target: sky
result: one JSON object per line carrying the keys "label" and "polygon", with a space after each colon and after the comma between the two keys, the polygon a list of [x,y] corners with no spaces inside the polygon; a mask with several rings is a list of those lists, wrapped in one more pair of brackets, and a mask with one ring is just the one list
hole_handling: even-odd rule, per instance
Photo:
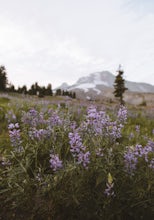
{"label": "sky", "polygon": [[35,82],[46,86],[49,82],[55,88],[65,82],[71,85],[76,82],[79,78],[95,72],[107,70],[116,75],[119,64],[122,65],[124,72],[124,79],[132,81],[149,83],[154,85],[154,0],[0,0],[0,65],[5,65],[9,81],[17,87],[24,85],[30,86]]}

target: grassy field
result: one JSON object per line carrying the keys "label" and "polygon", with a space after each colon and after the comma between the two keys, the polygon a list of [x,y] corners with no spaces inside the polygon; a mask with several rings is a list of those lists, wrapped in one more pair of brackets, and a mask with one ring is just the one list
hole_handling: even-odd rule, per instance
{"label": "grassy field", "polygon": [[22,219],[29,220],[83,220],[101,219],[110,220],[126,220],[153,219],[154,213],[154,109],[146,106],[131,106],[133,105],[120,106],[116,103],[85,102],[78,100],[65,99],[55,97],[39,99],[35,97],[11,96],[1,95],[0,100],[0,213],[0,220],[18,220]]}

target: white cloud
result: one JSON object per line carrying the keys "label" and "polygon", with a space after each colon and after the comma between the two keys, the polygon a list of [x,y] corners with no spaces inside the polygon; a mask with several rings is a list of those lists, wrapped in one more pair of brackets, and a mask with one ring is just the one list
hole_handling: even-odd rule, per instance
{"label": "white cloud", "polygon": [[[44,84],[51,82],[55,87],[65,81],[69,83],[73,83],[81,76],[97,71],[108,70],[115,73],[119,63],[123,64],[125,74],[128,80],[149,82],[154,84],[154,45],[153,41],[154,37],[154,16],[153,3],[149,6],[143,0],[139,2],[138,0],[130,1],[116,0],[98,0],[92,1],[86,0],[82,1],[64,0],[44,0],[22,1],[16,0],[12,1],[7,0],[1,3],[0,16],[0,62],[6,66],[10,81],[15,84],[31,84],[35,81]],[[137,6],[146,5],[145,9],[139,10]]]}

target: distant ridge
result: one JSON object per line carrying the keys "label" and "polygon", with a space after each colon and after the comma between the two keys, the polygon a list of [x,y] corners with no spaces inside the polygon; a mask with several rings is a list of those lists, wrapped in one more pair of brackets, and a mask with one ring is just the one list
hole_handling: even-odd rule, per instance
{"label": "distant ridge", "polygon": [[[108,71],[101,71],[103,72],[98,72],[92,73],[86,76],[79,78],[76,83],[72,85],[68,85],[67,83],[63,83],[62,85],[58,87],[58,89],[67,90],[73,90],[78,91],[80,90],[85,93],[92,92],[99,95],[100,94],[103,92],[108,89],[112,89],[114,88],[113,86],[115,79],[115,75]],[[133,82],[125,80],[125,86],[129,89],[127,90],[131,92],[148,93],[154,93],[154,86],[150,84],[146,83],[143,83]]]}

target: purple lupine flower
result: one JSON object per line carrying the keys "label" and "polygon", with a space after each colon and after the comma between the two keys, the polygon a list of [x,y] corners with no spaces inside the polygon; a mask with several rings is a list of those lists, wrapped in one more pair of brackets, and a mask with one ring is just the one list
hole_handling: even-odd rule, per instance
{"label": "purple lupine flower", "polygon": [[134,149],[134,155],[137,157],[143,157],[146,162],[148,162],[148,154],[153,151],[153,149],[151,145],[153,142],[148,141],[147,145],[143,147],[142,145],[137,144]]}
{"label": "purple lupine flower", "polygon": [[10,112],[9,110],[5,116],[8,121],[8,123],[15,122],[16,121],[16,117],[13,111],[11,109]]}
{"label": "purple lupine flower", "polygon": [[118,138],[119,138],[123,135],[121,135],[121,130],[123,127],[123,125],[122,124],[118,124],[115,122],[111,122],[107,124],[109,125],[108,129],[108,134],[111,140],[114,141]]}
{"label": "purple lupine flower", "polygon": [[134,155],[137,157],[142,157],[144,154],[144,149],[142,145],[136,144],[135,148],[134,149]]}
{"label": "purple lupine flower", "polygon": [[154,152],[154,142],[150,140],[149,140],[146,146],[142,147],[144,146],[138,144],[137,143],[135,147],[129,147],[127,151],[124,155],[125,167],[128,173],[133,174],[133,172],[136,168],[136,166],[138,162],[138,158],[143,158],[146,163],[150,162],[149,161],[148,157],[149,153],[150,153]]}
{"label": "purple lupine flower", "polygon": [[83,130],[85,128],[90,132],[94,134],[92,135],[98,136],[96,135],[101,135],[108,138],[110,141],[115,142],[116,139],[121,137],[121,131],[123,127],[123,124],[121,123],[125,123],[127,118],[127,110],[125,107],[121,106],[121,107],[118,114],[118,120],[116,121],[111,121],[111,119],[106,115],[105,111],[97,111],[96,107],[94,106],[90,106],[92,107],[88,108],[86,120],[86,127],[84,123],[82,126]]}
{"label": "purple lupine flower", "polygon": [[11,162],[5,158],[3,156],[1,159],[1,165],[4,166],[10,166],[11,164]]}
{"label": "purple lupine flower", "polygon": [[125,106],[121,105],[119,111],[118,110],[118,114],[117,118],[118,116],[118,121],[120,121],[122,123],[126,123],[127,117],[127,108]]}
{"label": "purple lupine flower", "polygon": [[49,160],[50,164],[50,168],[54,171],[56,171],[62,168],[63,167],[62,162],[59,158],[57,154],[56,155],[52,154],[50,154],[50,162]]}
{"label": "purple lupine flower", "polygon": [[23,114],[21,120],[25,125],[28,125],[32,127],[35,127],[39,124],[38,119],[38,115],[39,113],[34,109],[32,109],[27,112],[23,112]]}
{"label": "purple lupine flower", "polygon": [[150,162],[149,167],[154,170],[154,157]]}
{"label": "purple lupine flower", "polygon": [[70,124],[70,128],[74,131],[77,125],[76,122],[73,122]]}
{"label": "purple lupine flower", "polygon": [[115,183],[108,184],[110,183],[106,183],[107,188],[105,189],[104,194],[108,197],[113,197],[115,195],[113,190],[114,184]]}
{"label": "purple lupine flower", "polygon": [[104,192],[104,194],[108,197],[114,197],[115,196],[113,188],[114,186],[113,179],[110,173],[108,173],[108,177],[106,185],[107,187]]}
{"label": "purple lupine flower", "polygon": [[51,131],[49,130],[43,129],[39,129],[33,128],[31,129],[33,130],[29,131],[29,136],[32,140],[35,139],[41,140],[49,137],[51,133]]}
{"label": "purple lupine flower", "polygon": [[15,123],[14,125],[17,130],[19,127],[19,123]]}
{"label": "purple lupine flower", "polygon": [[150,161],[148,159],[148,155],[151,151],[151,153],[154,152],[154,142],[152,140],[148,140],[148,142],[146,146],[145,146],[143,150],[144,150],[144,157],[146,162]]}
{"label": "purple lupine flower", "polygon": [[140,133],[140,125],[136,125],[135,128],[136,132],[139,133]]}
{"label": "purple lupine flower", "polygon": [[132,148],[128,148],[127,152],[124,153],[124,159],[126,171],[130,174],[133,175],[134,170],[136,169],[137,161],[138,161],[136,155],[135,157],[134,152]]}
{"label": "purple lupine flower", "polygon": [[58,114],[56,112],[52,112],[52,114],[49,118],[48,120],[48,124],[53,126],[62,125],[62,121]]}
{"label": "purple lupine flower", "polygon": [[41,182],[42,178],[42,177],[40,173],[37,173],[35,177],[38,182]]}
{"label": "purple lupine flower", "polygon": [[35,109],[31,109],[30,108],[29,113],[32,117],[36,117],[38,115],[38,111],[35,110]]}
{"label": "purple lupine flower", "polygon": [[82,164],[86,169],[87,167],[87,166],[90,162],[90,153],[88,150],[86,153],[86,148],[87,147],[83,146],[81,137],[80,136],[77,131],[72,132],[74,133],[69,133],[69,140],[70,140],[69,142],[71,146],[70,150],[73,156],[73,157],[77,159],[77,163]]}
{"label": "purple lupine flower", "polygon": [[85,152],[80,152],[78,155],[78,162],[79,164],[83,164],[83,167],[86,168],[87,168],[87,167],[90,162],[90,153],[88,150],[87,152],[83,153]]}
{"label": "purple lupine flower", "polygon": [[45,125],[46,124],[46,120],[44,118],[44,114],[43,112],[39,112],[34,109],[32,109],[27,112],[23,112],[23,114],[21,120],[23,123],[31,127],[36,127],[41,125]]}
{"label": "purple lupine flower", "polygon": [[100,157],[104,156],[104,155],[101,148],[97,148],[99,149],[96,149],[95,154],[96,152],[96,155]]}
{"label": "purple lupine flower", "polygon": [[153,153],[154,151],[154,141],[150,140],[148,140],[147,147],[148,145]]}
{"label": "purple lupine flower", "polygon": [[92,120],[97,118],[98,117],[98,113],[96,107],[94,106],[90,106],[87,111],[87,115],[89,120],[92,119]]}
{"label": "purple lupine flower", "polygon": [[13,147],[22,147],[20,146],[22,142],[21,139],[19,125],[18,123],[13,124],[12,122],[11,124],[9,124],[8,128],[9,130],[9,134],[11,143]]}
{"label": "purple lupine flower", "polygon": [[133,139],[134,137],[134,133],[132,131],[129,136],[129,140]]}
{"label": "purple lupine flower", "polygon": [[97,111],[96,107],[94,106],[90,106],[87,111],[86,124],[85,128],[86,127],[87,127],[89,131],[94,133],[94,135],[102,135],[104,134],[105,136],[105,132],[103,132],[103,129],[106,129],[107,125],[108,127],[109,117],[107,117],[104,111]]}
{"label": "purple lupine flower", "polygon": [[83,146],[81,137],[80,136],[77,131],[74,131],[74,133],[71,133],[70,131],[69,136],[70,141],[69,142],[71,146],[70,150],[72,153],[74,157],[78,154],[81,152],[79,151],[84,151],[86,147],[84,146]]}
{"label": "purple lupine flower", "polygon": [[15,127],[14,123],[10,123],[8,126],[8,129],[11,130],[15,128]]}

